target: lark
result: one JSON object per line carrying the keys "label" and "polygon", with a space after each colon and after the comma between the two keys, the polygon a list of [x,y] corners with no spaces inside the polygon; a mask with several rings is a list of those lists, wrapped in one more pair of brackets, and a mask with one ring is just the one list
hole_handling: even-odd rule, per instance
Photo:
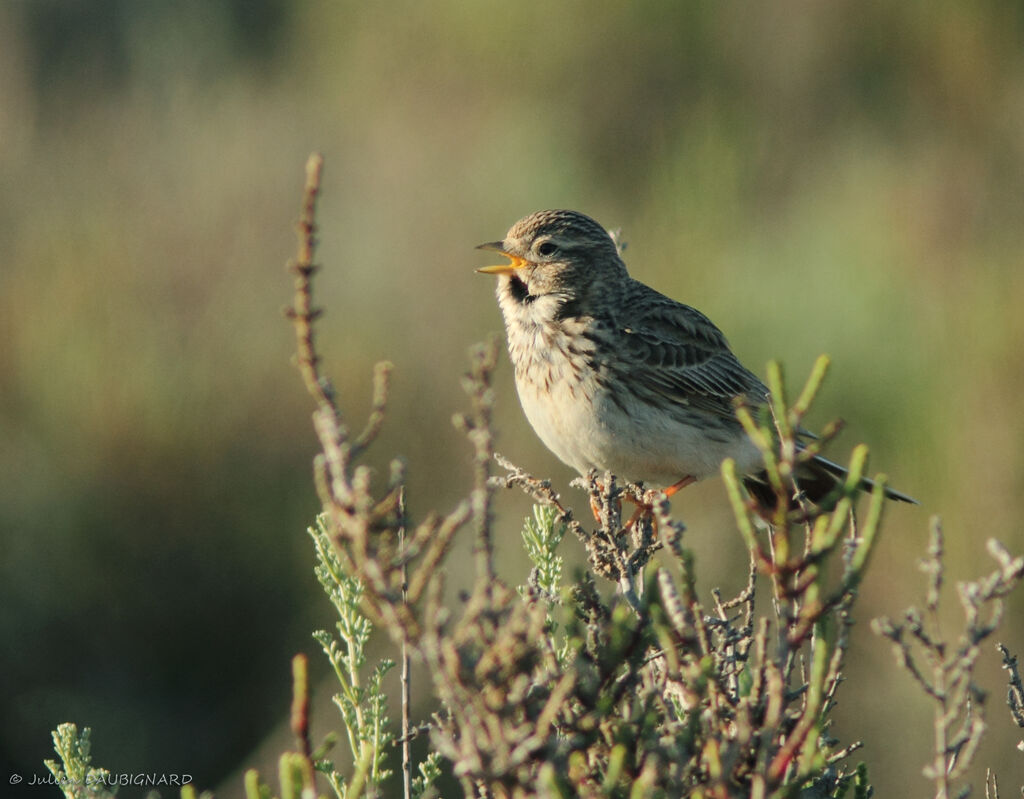
{"label": "lark", "polygon": [[[558,458],[584,476],[592,470],[673,493],[687,485],[718,473],[723,460],[732,457],[750,492],[763,503],[774,502],[760,453],[737,421],[734,401],[737,396],[755,408],[768,402],[768,388],[736,358],[722,332],[701,312],[666,296],[630,276],[613,239],[599,223],[585,215],[568,209],[535,212],[514,224],[503,240],[478,246],[507,256],[509,263],[476,270],[497,277],[497,298],[504,321],[517,390],[525,416],[541,440]],[[799,490],[812,502],[820,502],[847,474],[840,465],[816,456],[798,477]],[[885,495],[898,501],[915,502],[911,497],[888,488]],[[860,488],[869,490],[872,482],[864,480]]]}

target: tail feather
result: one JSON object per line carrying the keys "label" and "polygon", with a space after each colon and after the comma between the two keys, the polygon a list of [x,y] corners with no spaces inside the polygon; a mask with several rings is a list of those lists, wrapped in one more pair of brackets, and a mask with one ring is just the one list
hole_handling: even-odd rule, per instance
{"label": "tail feather", "polygon": [[[832,475],[839,481],[845,481],[849,470],[821,456],[816,456],[812,464]],[[887,498],[916,505],[920,504],[918,500],[900,491],[884,486],[884,493]],[[858,486],[862,491],[869,492],[875,488],[875,482],[867,478],[862,478]]]}
{"label": "tail feather", "polygon": [[[818,455],[797,474],[797,484],[800,490],[807,499],[816,504],[822,504],[848,476],[848,470],[841,466]],[[763,506],[772,508],[776,503],[776,496],[768,481],[766,472],[744,477],[744,484],[753,497]],[[920,504],[917,500],[906,494],[886,486],[883,491],[886,497],[893,500],[914,504]],[[875,488],[875,482],[867,478],[862,478],[858,486],[861,491],[870,492]]]}

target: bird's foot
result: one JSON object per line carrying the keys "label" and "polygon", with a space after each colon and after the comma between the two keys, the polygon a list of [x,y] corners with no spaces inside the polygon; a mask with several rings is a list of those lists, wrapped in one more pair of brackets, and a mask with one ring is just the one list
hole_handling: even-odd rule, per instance
{"label": "bird's foot", "polygon": [[612,482],[608,483],[594,477],[590,487],[590,508],[593,516],[598,525],[617,524],[621,517],[622,503],[623,496],[634,501],[627,489],[616,485],[614,476],[605,475]]}
{"label": "bird's foot", "polygon": [[695,477],[688,475],[670,486],[663,490],[650,489],[637,496],[626,495],[625,498],[637,506],[635,511],[622,529],[631,529],[638,521],[649,516],[657,530],[657,524],[654,515],[654,508],[660,495],[670,497],[687,486],[698,481]]}
{"label": "bird's foot", "polygon": [[628,497],[628,500],[636,504],[636,508],[630,518],[623,527],[624,531],[630,529],[646,516],[651,516],[654,523],[653,512],[653,505]]}
{"label": "bird's foot", "polygon": [[[645,517],[652,517],[653,523],[654,508],[659,496],[671,497],[682,489],[696,482],[698,478],[688,475],[663,490],[650,489],[646,491],[634,489],[642,489],[642,485],[633,487],[635,492],[624,491],[621,496],[637,507],[622,529],[629,530],[639,521]],[[600,525],[601,521],[601,506],[596,496],[592,495],[590,499],[590,508],[595,519]],[[603,485],[597,480],[597,486],[603,491]],[[617,500],[620,508],[621,508],[621,500]]]}

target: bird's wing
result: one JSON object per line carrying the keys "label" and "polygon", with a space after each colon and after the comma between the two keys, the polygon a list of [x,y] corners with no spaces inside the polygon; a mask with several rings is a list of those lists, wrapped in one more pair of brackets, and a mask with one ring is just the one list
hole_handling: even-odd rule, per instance
{"label": "bird's wing", "polygon": [[735,420],[734,398],[742,397],[755,404],[765,403],[768,390],[759,379],[742,365],[730,349],[724,335],[708,318],[694,308],[678,303],[640,283],[634,281],[626,312],[620,321],[618,335],[621,346],[623,376],[633,386],[679,404]]}

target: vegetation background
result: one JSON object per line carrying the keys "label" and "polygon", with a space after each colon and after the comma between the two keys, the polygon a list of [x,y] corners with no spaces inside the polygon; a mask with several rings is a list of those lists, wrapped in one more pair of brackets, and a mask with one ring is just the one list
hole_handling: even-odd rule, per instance
{"label": "vegetation background", "polygon": [[[931,708],[865,622],[919,600],[928,514],[945,518],[951,579],[987,572],[986,536],[1024,549],[1024,4],[989,1],[778,3],[416,2],[17,0],[0,5],[0,733],[0,776],[42,774],[51,728],[65,719],[93,727],[95,761],[117,772],[187,773],[225,798],[241,792],[237,769],[257,763],[287,711],[291,654],[319,649],[308,634],[332,616],[314,578],[307,527],[318,507],[310,481],[310,402],[289,362],[293,334],[279,310],[291,297],[286,273],[307,153],[319,149],[327,157],[319,286],[327,367],[355,419],[367,408],[372,363],[394,361],[393,409],[376,457],[399,451],[410,459],[410,512],[447,508],[469,482],[468,448],[447,419],[465,404],[458,383],[468,345],[501,328],[477,243],[499,238],[514,220],[540,207],[575,207],[624,232],[632,274],[713,317],[751,368],[782,358],[797,384],[821,351],[835,359],[818,414],[849,420],[843,443],[869,442],[874,464],[923,505],[892,507],[869,581],[838,711],[840,735],[867,741],[863,754],[882,796],[927,792],[920,770],[931,750]],[[718,480],[688,490],[672,503],[698,553],[702,589],[739,590],[747,561]],[[524,423],[507,366],[499,370],[498,449],[536,474],[550,474],[579,508],[584,499]],[[1015,785],[1024,769],[1002,698],[1005,684],[995,652],[980,672],[990,689],[990,733],[979,759]],[[513,493],[499,498],[501,561],[512,583],[527,572],[517,532],[527,504]],[[1011,604],[1004,639],[1020,655],[1024,642],[1021,596]],[[335,725],[332,709],[317,712],[323,730]]]}

